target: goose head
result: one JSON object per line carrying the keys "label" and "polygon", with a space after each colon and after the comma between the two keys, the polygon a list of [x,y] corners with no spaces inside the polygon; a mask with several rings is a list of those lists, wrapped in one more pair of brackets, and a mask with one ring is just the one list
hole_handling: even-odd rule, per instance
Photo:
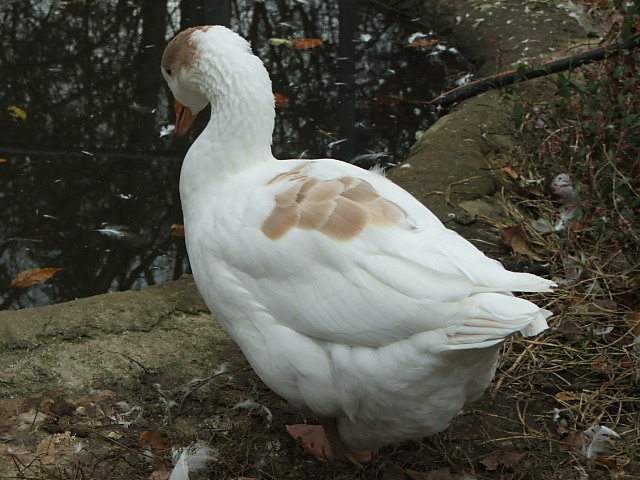
{"label": "goose head", "polygon": [[176,121],[176,133],[181,136],[186,133],[198,113],[204,109],[208,103],[212,103],[212,121],[217,114],[218,123],[228,123],[230,128],[242,128],[246,125],[233,125],[239,120],[243,121],[256,114],[262,122],[263,128],[271,137],[273,129],[273,120],[275,115],[274,102],[269,76],[260,59],[252,53],[249,43],[242,37],[223,26],[203,26],[191,28],[181,32],[169,42],[163,54],[161,65],[161,72],[173,94],[175,99]]}

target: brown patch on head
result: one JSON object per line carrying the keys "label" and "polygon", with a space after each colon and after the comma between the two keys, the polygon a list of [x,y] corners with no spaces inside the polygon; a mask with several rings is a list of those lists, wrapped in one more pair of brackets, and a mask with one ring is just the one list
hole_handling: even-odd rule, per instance
{"label": "brown patch on head", "polygon": [[278,240],[295,227],[310,230],[316,230],[336,240],[348,241],[356,237],[369,226],[386,227],[396,226],[407,219],[407,214],[400,206],[380,196],[370,183],[355,177],[344,177],[332,180],[321,180],[303,173],[310,166],[311,162],[306,162],[288,172],[280,174],[272,179],[269,184],[286,181],[291,183],[289,188],[275,197],[276,205],[262,226],[263,233],[272,240]]}
{"label": "brown patch on head", "polygon": [[164,51],[161,63],[162,69],[174,75],[181,69],[189,67],[189,61],[195,57],[196,51],[196,44],[191,39],[191,35],[196,31],[207,31],[213,26],[200,26],[190,28],[183,31],[176,35],[168,44]]}

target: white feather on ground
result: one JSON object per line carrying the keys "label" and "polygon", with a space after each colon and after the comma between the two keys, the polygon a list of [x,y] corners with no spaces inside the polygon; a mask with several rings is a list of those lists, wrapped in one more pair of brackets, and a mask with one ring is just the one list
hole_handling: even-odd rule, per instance
{"label": "white feather on ground", "polygon": [[216,461],[218,457],[218,451],[215,449],[206,445],[204,441],[199,440],[195,445],[181,449],[173,449],[172,456],[176,464],[168,480],[189,480],[189,473],[191,473],[203,470],[209,462]]}
{"label": "white feather on ground", "polygon": [[610,428],[603,426],[597,425],[589,428],[582,433],[583,438],[583,442],[581,450],[582,454],[588,458],[593,458],[598,457],[609,452],[614,444],[614,439],[619,438],[619,434]]}

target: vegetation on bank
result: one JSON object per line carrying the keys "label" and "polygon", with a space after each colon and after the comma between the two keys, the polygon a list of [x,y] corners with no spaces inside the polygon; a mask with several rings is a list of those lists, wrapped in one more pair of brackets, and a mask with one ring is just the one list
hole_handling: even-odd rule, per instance
{"label": "vegetation on bank", "polygon": [[[522,253],[549,261],[560,288],[549,306],[555,313],[550,331],[516,354],[516,361],[502,365],[506,383],[542,381],[536,386],[557,404],[556,415],[548,428],[560,447],[558,469],[564,463],[584,472],[584,478],[626,478],[640,471],[640,433],[637,414],[640,404],[637,394],[640,377],[640,49],[624,50],[600,62],[518,86],[505,93],[504,100],[510,104],[515,129],[513,146],[508,163],[499,165],[504,173],[504,203],[515,224],[521,225],[531,243],[529,252]],[[628,1],[620,10],[613,7],[603,16],[611,19],[609,41],[629,41],[640,29],[640,4]],[[597,454],[585,456],[584,445],[589,443],[589,429],[602,426],[616,432],[607,439],[607,448]],[[552,467],[547,475],[552,478],[561,471]],[[539,370],[544,369],[544,378],[540,381]]]}

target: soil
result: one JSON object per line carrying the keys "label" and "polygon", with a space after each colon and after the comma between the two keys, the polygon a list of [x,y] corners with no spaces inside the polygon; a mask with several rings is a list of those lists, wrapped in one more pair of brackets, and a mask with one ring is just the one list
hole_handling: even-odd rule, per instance
{"label": "soil", "polygon": [[[484,397],[460,414],[448,430],[419,442],[408,442],[383,449],[363,471],[351,466],[323,464],[307,456],[285,432],[284,425],[307,420],[267,388],[255,375],[240,352],[207,310],[190,277],[140,292],[114,293],[36,309],[0,312],[0,459],[0,479],[125,479],[167,478],[172,465],[171,450],[190,446],[200,439],[217,450],[216,459],[201,473],[190,474],[190,478],[335,479],[379,478],[388,480],[542,478],[586,479],[609,478],[614,470],[591,463],[571,450],[572,445],[559,436],[553,417],[558,405],[543,369],[525,381],[513,382],[509,374],[525,352],[528,345],[517,339],[508,342],[496,380]],[[498,227],[505,218],[492,196],[497,187],[487,160],[512,138],[505,108],[495,91],[462,103],[428,130],[413,147],[405,166],[388,175],[430,207],[448,225],[477,241],[489,253],[508,261],[508,254],[499,244]],[[489,2],[456,0],[448,2],[425,2],[425,15],[450,34],[452,41],[485,75],[498,70],[500,61],[508,64],[526,58],[539,60],[566,55],[574,44],[588,42],[588,32],[553,2],[520,0]]]}

